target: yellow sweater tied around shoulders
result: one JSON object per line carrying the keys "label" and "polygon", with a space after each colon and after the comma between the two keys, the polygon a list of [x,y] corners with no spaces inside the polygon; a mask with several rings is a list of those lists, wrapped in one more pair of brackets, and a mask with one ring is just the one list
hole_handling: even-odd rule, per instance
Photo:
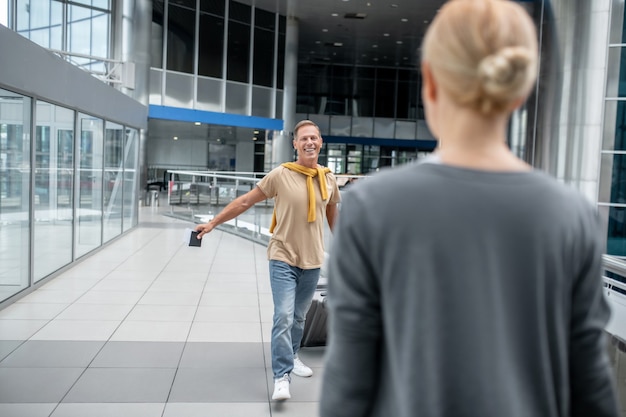
{"label": "yellow sweater tied around shoulders", "polygon": [[[309,168],[293,162],[282,163],[285,168],[298,172],[307,176],[307,188],[309,201],[308,208],[308,222],[314,222],[316,219],[316,207],[315,194],[313,180],[314,176],[319,176],[319,181],[322,200],[328,199],[328,193],[326,183],[326,174],[331,172],[330,168],[325,167]],[[269,232],[272,233],[277,223],[275,208],[274,210],[270,227]]]}

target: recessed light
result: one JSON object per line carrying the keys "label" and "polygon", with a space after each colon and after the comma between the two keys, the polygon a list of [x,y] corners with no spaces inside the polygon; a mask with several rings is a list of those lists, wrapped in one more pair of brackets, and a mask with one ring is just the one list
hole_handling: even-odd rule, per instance
{"label": "recessed light", "polygon": [[402,44],[404,42],[400,40],[399,40],[395,42],[398,44]]}
{"label": "recessed light", "polygon": [[252,140],[255,141],[259,138],[256,137],[253,137]]}
{"label": "recessed light", "polygon": [[173,140],[178,140],[178,138],[179,137],[175,136],[174,135]]}
{"label": "recessed light", "polygon": [[259,130],[254,130],[254,133],[255,135],[260,133]]}
{"label": "recessed light", "polygon": [[201,122],[196,122],[194,123],[196,126],[200,126],[201,124]]}
{"label": "recessed light", "polygon": [[377,48],[378,46],[379,45],[376,44],[372,45],[372,48]]}
{"label": "recessed light", "polygon": [[401,21],[404,22],[408,22],[408,19],[406,18],[402,18]]}
{"label": "recessed light", "polygon": [[396,4],[391,4],[390,7],[393,8],[398,8],[398,5]]}
{"label": "recessed light", "polygon": [[388,37],[391,35],[388,33],[384,33],[383,36]]}
{"label": "recessed light", "polygon": [[328,32],[328,29],[322,29],[323,32]]}
{"label": "recessed light", "polygon": [[338,15],[338,13],[332,13],[331,16],[333,17],[337,17]]}
{"label": "recessed light", "polygon": [[317,44],[321,44],[321,41],[318,40],[314,42]]}

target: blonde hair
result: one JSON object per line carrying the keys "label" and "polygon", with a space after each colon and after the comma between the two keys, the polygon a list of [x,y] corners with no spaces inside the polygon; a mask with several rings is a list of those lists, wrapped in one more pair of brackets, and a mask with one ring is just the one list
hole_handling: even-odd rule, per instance
{"label": "blonde hair", "polygon": [[525,98],[536,80],[538,47],[535,25],[527,12],[519,5],[509,0],[451,0],[441,8],[426,33],[422,46],[422,60],[428,63],[438,84],[458,104],[469,107],[487,116],[503,112],[516,100]]}

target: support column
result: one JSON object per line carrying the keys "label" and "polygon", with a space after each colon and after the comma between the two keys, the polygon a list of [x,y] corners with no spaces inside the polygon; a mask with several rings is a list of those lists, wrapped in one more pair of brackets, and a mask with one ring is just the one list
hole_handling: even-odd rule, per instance
{"label": "support column", "polygon": [[275,132],[273,137],[272,154],[272,169],[284,162],[289,162],[293,160],[292,129],[296,123],[295,117],[297,90],[298,45],[298,22],[295,16],[288,15],[286,22],[286,37],[284,71],[283,113],[284,125],[284,130]]}

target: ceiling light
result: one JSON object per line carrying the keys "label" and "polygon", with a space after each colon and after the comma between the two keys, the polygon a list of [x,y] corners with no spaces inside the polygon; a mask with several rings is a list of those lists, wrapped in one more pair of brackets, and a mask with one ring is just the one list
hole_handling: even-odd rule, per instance
{"label": "ceiling light", "polygon": [[321,41],[318,40],[314,42],[317,44],[321,44]]}
{"label": "ceiling light", "polygon": [[396,4],[391,4],[390,7],[393,8],[398,8],[398,5]]}
{"label": "ceiling light", "polygon": [[254,134],[259,134],[260,133],[259,130],[254,130]]}
{"label": "ceiling light", "polygon": [[404,42],[400,40],[399,40],[395,42],[398,44],[402,44]]}
{"label": "ceiling light", "polygon": [[328,32],[328,29],[322,29],[323,32]]}
{"label": "ceiling light", "polygon": [[200,126],[201,124],[201,122],[196,122],[194,123],[196,126]]}
{"label": "ceiling light", "polygon": [[253,137],[252,140],[255,141],[259,138],[256,137]]}
{"label": "ceiling light", "polygon": [[338,13],[332,13],[331,16],[334,17],[338,17]]}
{"label": "ceiling light", "polygon": [[401,21],[404,22],[408,22],[408,19],[406,18],[402,18]]}
{"label": "ceiling light", "polygon": [[378,46],[379,45],[376,44],[372,45],[372,48],[377,48]]}
{"label": "ceiling light", "polygon": [[179,137],[175,136],[174,135],[173,140],[178,140],[178,138]]}
{"label": "ceiling light", "polygon": [[388,37],[391,35],[388,33],[384,33],[383,36]]}

